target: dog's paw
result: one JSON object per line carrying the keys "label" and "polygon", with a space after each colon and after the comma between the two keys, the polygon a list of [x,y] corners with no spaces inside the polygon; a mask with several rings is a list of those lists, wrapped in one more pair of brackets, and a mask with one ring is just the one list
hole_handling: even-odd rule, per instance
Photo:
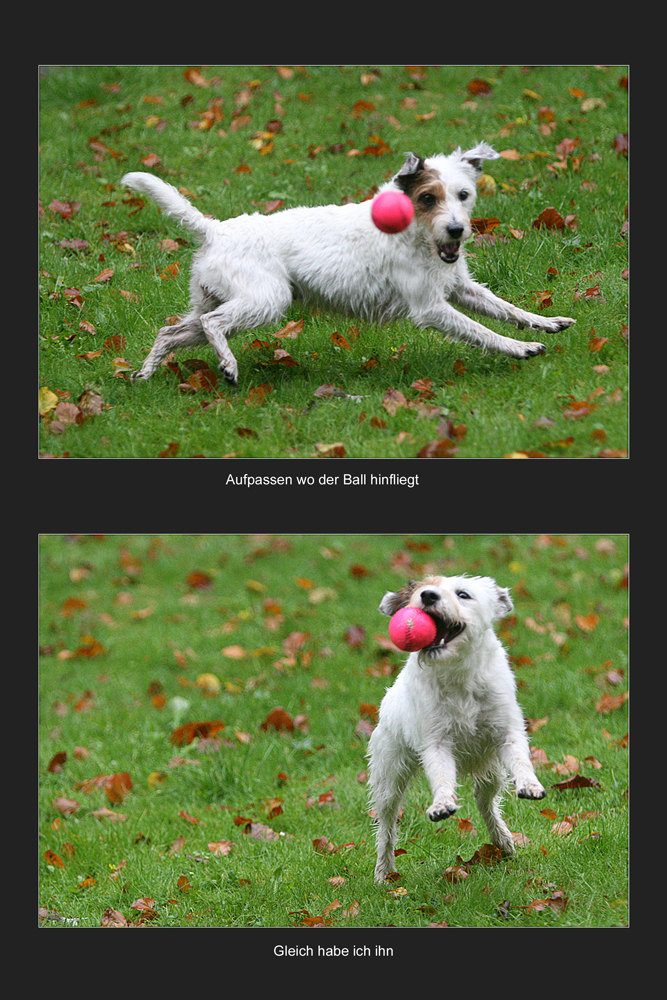
{"label": "dog's paw", "polygon": [[427,809],[427,815],[430,820],[434,822],[440,821],[445,819],[452,815],[458,808],[456,801],[450,800],[444,802],[434,803]]}
{"label": "dog's paw", "polygon": [[556,317],[552,318],[552,322],[556,325],[555,332],[563,330],[576,323],[576,319],[565,317]]}
{"label": "dog's paw", "polygon": [[384,881],[387,877],[396,873],[395,865],[378,862],[375,868],[374,877],[375,881],[379,883]]}
{"label": "dog's paw", "polygon": [[220,363],[219,368],[220,373],[228,384],[235,387],[238,385],[238,370],[237,370]]}
{"label": "dog's paw", "polygon": [[544,787],[536,780],[534,781],[528,782],[516,788],[518,798],[533,799],[541,799],[545,797],[546,793]]}
{"label": "dog's paw", "polygon": [[545,332],[555,333],[566,329],[576,322],[573,318],[563,317],[540,317],[539,321],[532,324],[532,328],[547,331]]}
{"label": "dog's paw", "polygon": [[539,355],[545,353],[546,347],[544,344],[536,342],[532,342],[523,344],[524,350],[522,357],[527,358]]}

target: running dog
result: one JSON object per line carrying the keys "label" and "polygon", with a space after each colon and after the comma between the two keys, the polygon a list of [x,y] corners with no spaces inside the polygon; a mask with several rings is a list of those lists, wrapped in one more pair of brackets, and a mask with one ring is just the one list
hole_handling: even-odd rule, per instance
{"label": "running dog", "polygon": [[216,352],[223,377],[234,386],[238,380],[238,366],[227,339],[242,331],[279,321],[295,298],[343,314],[383,322],[404,317],[420,328],[432,328],[454,339],[517,358],[527,358],[544,352],[544,344],[503,337],[455,309],[450,301],[492,317],[535,330],[557,332],[573,324],[573,318],[539,316],[511,305],[470,278],[462,245],[472,234],[470,215],[483,162],[500,155],[483,142],[472,149],[424,159],[410,152],[398,173],[379,190],[402,190],[414,203],[414,219],[405,231],[390,236],[376,229],[371,218],[371,201],[315,207],[297,207],[266,216],[256,213],[220,221],[203,215],[175,187],[146,172],[128,172],[121,183],[153,199],[163,210],[193,232],[202,243],[192,263],[189,312],[174,325],[161,328],[150,352],[134,378],[148,379],[171,350],[207,341]]}
{"label": "running dog", "polygon": [[515,853],[514,841],[500,811],[500,799],[509,776],[519,798],[541,799],[546,792],[534,773],[523,717],[516,699],[516,686],[505,651],[493,629],[493,622],[513,611],[509,591],[487,577],[432,577],[417,583],[409,582],[399,593],[386,593],[378,609],[390,617],[402,606],[416,607],[431,615],[437,627],[436,639],[424,649],[410,654],[400,674],[381,702],[378,723],[369,742],[369,787],[376,814],[377,862],[374,875],[378,882],[395,871],[394,849],[401,799],[412,775],[422,766],[434,797],[426,813],[432,822],[445,819],[457,810],[456,788],[458,776],[472,775],[476,801],[493,843],[508,857]]}

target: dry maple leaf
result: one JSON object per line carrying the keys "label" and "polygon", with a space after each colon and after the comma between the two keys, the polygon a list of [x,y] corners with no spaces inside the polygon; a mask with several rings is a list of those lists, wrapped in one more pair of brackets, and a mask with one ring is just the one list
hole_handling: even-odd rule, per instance
{"label": "dry maple leaf", "polygon": [[175,745],[180,746],[185,744],[189,744],[196,738],[207,739],[212,737],[226,727],[220,720],[211,720],[213,721],[194,722],[185,724],[173,730],[170,737],[170,742]]}
{"label": "dry maple leaf", "polygon": [[277,707],[270,712],[260,726],[262,730],[267,731],[270,727],[279,730],[283,730],[292,731],[295,726],[292,717],[281,707]]}
{"label": "dry maple leaf", "polygon": [[100,927],[128,927],[127,921],[123,914],[116,910],[110,907],[108,907],[103,913]]}

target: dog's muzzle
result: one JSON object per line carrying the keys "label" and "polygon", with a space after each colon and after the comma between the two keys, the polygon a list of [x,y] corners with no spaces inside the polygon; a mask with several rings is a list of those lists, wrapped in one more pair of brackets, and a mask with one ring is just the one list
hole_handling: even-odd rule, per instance
{"label": "dog's muzzle", "polygon": [[428,610],[427,612],[436,625],[437,632],[434,641],[425,648],[421,650],[421,654],[434,654],[445,649],[451,641],[465,629],[465,624],[460,622],[454,622],[449,620],[443,619]]}
{"label": "dog's muzzle", "polygon": [[460,248],[460,241],[453,241],[449,242],[436,244],[438,254],[441,260],[446,263],[455,263],[458,259]]}

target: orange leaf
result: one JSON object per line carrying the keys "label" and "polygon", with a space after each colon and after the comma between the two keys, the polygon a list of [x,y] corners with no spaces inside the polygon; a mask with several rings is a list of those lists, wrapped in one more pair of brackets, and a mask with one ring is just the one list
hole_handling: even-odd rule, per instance
{"label": "orange leaf", "polygon": [[55,867],[63,868],[65,867],[64,863],[60,857],[56,853],[51,850],[44,851],[44,856],[48,864]]}
{"label": "orange leaf", "polygon": [[574,619],[576,623],[582,631],[589,632],[595,629],[599,623],[600,618],[596,613],[592,612],[585,616],[581,615],[575,615]]}
{"label": "orange leaf", "polygon": [[225,728],[223,723],[219,720],[214,721],[194,722],[186,724],[173,730],[170,737],[170,742],[175,745],[180,746],[185,744],[189,744],[196,738],[209,738],[215,735],[220,731]]}
{"label": "orange leaf", "polygon": [[281,707],[277,707],[270,712],[260,727],[262,730],[266,731],[270,728],[274,728],[277,730],[285,730],[292,731],[294,728],[294,722],[290,715]]}
{"label": "orange leaf", "polygon": [[552,229],[565,229],[565,223],[563,218],[555,208],[549,207],[542,211],[532,225],[537,229],[544,227]]}
{"label": "orange leaf", "polygon": [[343,348],[347,350],[351,348],[348,340],[338,332],[333,332],[335,333],[331,335],[331,339],[335,346]]}
{"label": "orange leaf", "polygon": [[93,282],[102,282],[110,280],[114,273],[114,268],[106,268],[101,271],[99,275],[92,279]]}

